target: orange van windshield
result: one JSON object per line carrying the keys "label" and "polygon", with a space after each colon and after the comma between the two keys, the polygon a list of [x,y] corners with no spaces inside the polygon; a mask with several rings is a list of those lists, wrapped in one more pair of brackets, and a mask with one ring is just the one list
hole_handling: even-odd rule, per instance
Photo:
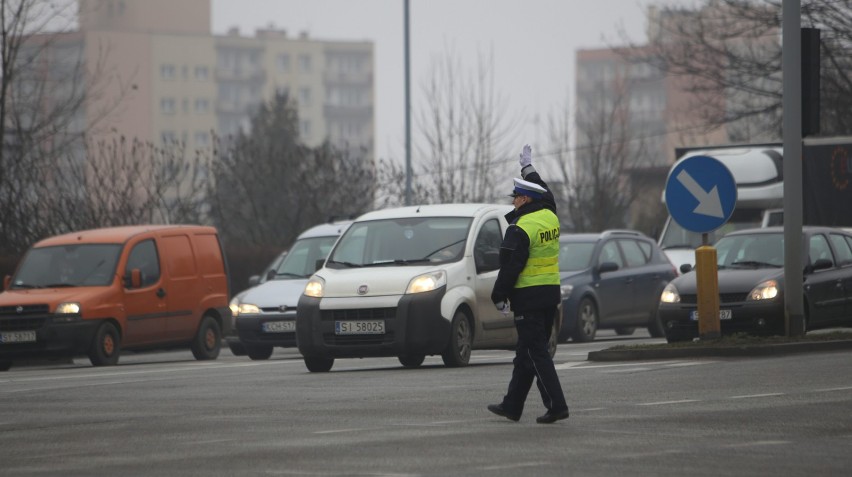
{"label": "orange van windshield", "polygon": [[120,244],[76,244],[70,245],[35,248],[28,252],[12,280],[11,289],[95,286],[107,286],[116,278],[116,266],[122,248]]}

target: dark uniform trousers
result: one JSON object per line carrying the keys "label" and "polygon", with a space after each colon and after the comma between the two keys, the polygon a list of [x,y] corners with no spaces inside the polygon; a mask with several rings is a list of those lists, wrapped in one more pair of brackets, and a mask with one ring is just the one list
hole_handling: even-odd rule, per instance
{"label": "dark uniform trousers", "polygon": [[515,324],[518,334],[518,339],[512,377],[502,404],[507,411],[521,416],[526,398],[534,379],[541,394],[542,400],[548,411],[559,412],[568,408],[553,362],[548,350],[548,343],[553,327],[553,322],[557,307],[552,307],[528,311],[515,315]]}

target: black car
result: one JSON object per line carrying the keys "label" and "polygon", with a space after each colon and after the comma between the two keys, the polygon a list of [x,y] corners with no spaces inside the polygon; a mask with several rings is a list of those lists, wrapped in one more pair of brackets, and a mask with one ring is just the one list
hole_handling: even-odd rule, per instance
{"label": "black car", "polygon": [[647,327],[653,337],[664,337],[662,325],[657,319],[657,309],[660,295],[667,284],[677,276],[677,271],[654,241],[640,232],[625,230],[612,230],[594,234],[563,234],[560,238],[559,268],[561,277],[563,321],[559,337],[561,342],[571,339],[582,342],[594,340],[598,328],[611,328],[621,335],[631,335],[637,327]]}
{"label": "black car", "polygon": [[[716,243],[720,308],[720,332],[724,335],[740,332],[761,335],[785,334],[784,291],[784,234],[782,226],[737,231],[727,234]],[[812,329],[852,325],[852,234],[841,229],[809,226],[803,228],[804,311],[806,329]],[[659,314],[669,342],[688,340],[698,337],[696,273],[692,271],[673,280],[662,293]]]}

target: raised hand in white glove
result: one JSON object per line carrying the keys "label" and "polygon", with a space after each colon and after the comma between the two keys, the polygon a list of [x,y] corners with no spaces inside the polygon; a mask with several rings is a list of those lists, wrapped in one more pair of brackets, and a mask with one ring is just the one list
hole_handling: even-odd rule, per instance
{"label": "raised hand in white glove", "polygon": [[527,166],[531,164],[531,146],[527,145],[523,146],[523,151],[520,155],[519,163],[522,169]]}
{"label": "raised hand in white glove", "polygon": [[504,300],[499,302],[495,303],[496,308],[507,318],[510,312],[510,306],[508,301]]}

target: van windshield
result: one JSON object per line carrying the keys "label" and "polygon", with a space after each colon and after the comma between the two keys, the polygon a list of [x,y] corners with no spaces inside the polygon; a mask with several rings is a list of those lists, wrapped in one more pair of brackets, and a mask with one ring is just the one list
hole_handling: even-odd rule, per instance
{"label": "van windshield", "polygon": [[116,268],[122,245],[118,244],[88,244],[45,247],[31,249],[24,258],[11,283],[10,289],[97,286],[106,286],[112,283],[116,276]]}
{"label": "van windshield", "polygon": [[342,237],[332,252],[326,266],[336,268],[391,265],[417,265],[454,262],[462,258],[471,221],[471,217],[414,217],[358,222],[353,224]]}
{"label": "van windshield", "polygon": [[316,262],[321,259],[325,259],[338,237],[336,236],[329,236],[325,237],[304,238],[296,241],[291,248],[283,260],[278,265],[275,270],[274,280],[299,279],[308,277],[316,271]]}
{"label": "van windshield", "polygon": [[[718,229],[708,233],[708,240],[710,244],[713,244],[726,234],[733,231],[738,230],[761,227],[763,215],[763,209],[735,209],[731,215],[730,219]],[[686,230],[669,217],[664,231],[659,243],[662,249],[683,248],[694,249],[702,245],[702,234]]]}

